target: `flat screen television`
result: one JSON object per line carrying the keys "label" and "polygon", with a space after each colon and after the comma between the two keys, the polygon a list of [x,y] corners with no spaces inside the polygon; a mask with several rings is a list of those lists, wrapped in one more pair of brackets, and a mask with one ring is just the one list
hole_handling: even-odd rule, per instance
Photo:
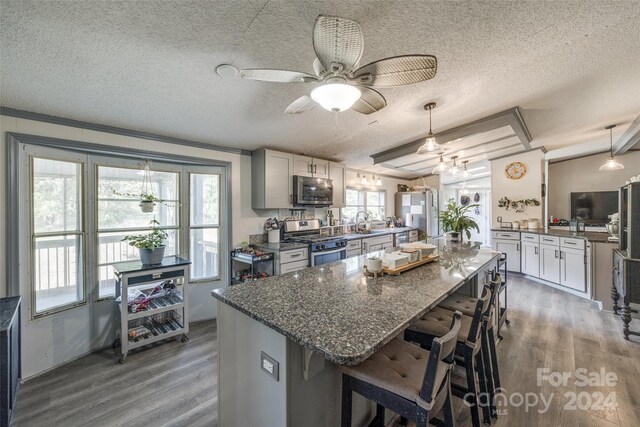
{"label": "flat screen television", "polygon": [[608,215],[618,212],[618,191],[600,191],[596,192],[571,192],[571,218],[583,221],[588,224],[605,224],[609,222]]}

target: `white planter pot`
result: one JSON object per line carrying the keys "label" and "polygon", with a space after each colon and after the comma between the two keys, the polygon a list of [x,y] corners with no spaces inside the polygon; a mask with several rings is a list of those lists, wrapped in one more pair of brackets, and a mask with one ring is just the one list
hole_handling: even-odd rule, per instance
{"label": "white planter pot", "polygon": [[165,246],[161,246],[154,249],[148,249],[140,248],[139,251],[141,261],[143,265],[156,265],[161,264],[163,259],[165,250]]}
{"label": "white planter pot", "polygon": [[156,202],[140,202],[139,205],[140,208],[143,213],[149,213],[153,212],[156,204],[154,203]]}

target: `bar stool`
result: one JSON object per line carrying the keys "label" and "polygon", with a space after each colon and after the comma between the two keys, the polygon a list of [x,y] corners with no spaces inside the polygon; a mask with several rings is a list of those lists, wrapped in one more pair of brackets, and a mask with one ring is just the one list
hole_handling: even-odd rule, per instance
{"label": "bar stool", "polygon": [[376,416],[368,426],[384,426],[385,407],[404,417],[415,421],[417,427],[426,427],[442,409],[444,413],[444,426],[454,427],[450,379],[451,370],[454,364],[456,341],[461,325],[461,313],[454,312],[449,329],[441,338],[434,338],[430,352],[397,337],[359,365],[342,367],[342,427],[352,427],[352,391],[376,402]]}
{"label": "bar stool", "polygon": [[[490,288],[485,286],[481,297],[476,302],[472,316],[461,315],[461,326],[457,336],[456,350],[455,354],[457,362],[465,368],[467,387],[462,386],[452,383],[453,394],[461,398],[466,399],[470,406],[472,423],[474,427],[480,427],[479,408],[482,408],[483,420],[486,424],[490,424],[491,415],[489,405],[480,405],[480,393],[488,395],[484,363],[481,350],[482,323],[483,315],[489,307],[491,296]],[[436,338],[441,337],[455,313],[442,307],[436,307],[424,315],[421,319],[415,322],[405,330],[405,340],[418,343],[424,349],[429,349]]]}
{"label": "bar stool", "polygon": [[[491,417],[497,419],[497,409],[495,403],[495,398],[496,390],[501,387],[497,356],[494,325],[494,319],[500,288],[503,284],[502,278],[499,273],[491,272],[492,277],[487,285],[491,293],[491,298],[488,310],[484,313],[482,324],[482,334],[481,347],[485,368],[485,374],[490,400]],[[457,294],[453,294],[441,302],[438,306],[451,311],[459,311],[464,315],[469,316],[473,316],[473,311],[478,299],[471,297]]]}

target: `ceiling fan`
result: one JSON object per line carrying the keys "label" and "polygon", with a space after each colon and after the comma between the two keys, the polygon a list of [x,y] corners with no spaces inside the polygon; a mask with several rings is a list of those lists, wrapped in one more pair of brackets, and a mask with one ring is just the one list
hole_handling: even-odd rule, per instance
{"label": "ceiling fan", "polygon": [[315,22],[313,32],[313,44],[316,56],[313,65],[315,75],[296,71],[265,69],[245,69],[240,72],[240,76],[245,79],[286,83],[320,83],[309,95],[305,95],[292,102],[284,112],[288,114],[298,114],[312,109],[319,104],[328,111],[340,112],[350,108],[362,114],[370,114],[380,110],[387,105],[385,97],[373,88],[406,85],[429,80],[435,76],[437,68],[437,60],[435,56],[427,55],[407,55],[385,58],[357,68],[362,55],[364,44],[362,32],[359,24],[355,21],[339,17],[320,15]]}

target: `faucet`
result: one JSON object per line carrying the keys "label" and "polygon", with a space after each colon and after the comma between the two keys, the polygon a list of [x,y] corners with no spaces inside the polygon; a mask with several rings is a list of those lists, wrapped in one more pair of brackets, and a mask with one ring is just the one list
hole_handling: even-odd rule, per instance
{"label": "faucet", "polygon": [[[360,223],[363,222],[367,223],[365,222],[368,220],[368,216],[366,212],[364,210],[357,212],[355,219],[356,227],[356,231],[357,233],[360,229]],[[358,219],[358,218],[360,214],[363,214],[364,218],[363,220],[359,222]]]}

